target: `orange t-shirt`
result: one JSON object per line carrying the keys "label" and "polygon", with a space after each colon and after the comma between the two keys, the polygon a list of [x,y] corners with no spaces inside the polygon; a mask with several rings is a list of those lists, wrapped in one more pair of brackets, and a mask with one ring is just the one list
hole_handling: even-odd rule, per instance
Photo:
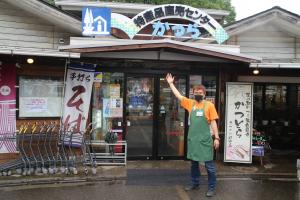
{"label": "orange t-shirt", "polygon": [[206,118],[209,123],[213,120],[214,120],[218,119],[218,115],[214,105],[212,102],[206,100],[202,101],[199,103],[193,99],[191,99],[184,97],[181,101],[181,106],[187,110],[188,110],[189,113],[191,113],[193,105],[194,102],[195,108],[200,109],[204,107],[204,101],[206,102],[205,111],[204,110]]}

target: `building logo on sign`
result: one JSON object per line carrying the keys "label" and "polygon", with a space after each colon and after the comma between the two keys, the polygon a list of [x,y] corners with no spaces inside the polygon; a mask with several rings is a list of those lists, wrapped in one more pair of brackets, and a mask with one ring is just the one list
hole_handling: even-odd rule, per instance
{"label": "building logo on sign", "polygon": [[106,35],[110,35],[111,21],[111,9],[107,8],[84,7],[82,10],[82,34],[86,36]]}
{"label": "building logo on sign", "polygon": [[4,96],[6,96],[10,94],[11,92],[11,90],[9,86],[5,85],[1,87],[0,90],[0,94]]}

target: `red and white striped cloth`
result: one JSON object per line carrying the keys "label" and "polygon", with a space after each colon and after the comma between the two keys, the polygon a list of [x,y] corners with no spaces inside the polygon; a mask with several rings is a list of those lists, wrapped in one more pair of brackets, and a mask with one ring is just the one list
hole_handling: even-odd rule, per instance
{"label": "red and white striped cloth", "polygon": [[0,153],[7,153],[16,152],[16,141],[14,138],[16,130],[16,87],[15,89],[16,81],[16,69],[15,65],[5,64],[7,65],[0,65]]}
{"label": "red and white striped cloth", "polygon": [[16,128],[16,114],[15,105],[16,107],[15,101],[0,101],[0,153],[7,153],[16,152],[16,141],[14,137],[15,136]]}

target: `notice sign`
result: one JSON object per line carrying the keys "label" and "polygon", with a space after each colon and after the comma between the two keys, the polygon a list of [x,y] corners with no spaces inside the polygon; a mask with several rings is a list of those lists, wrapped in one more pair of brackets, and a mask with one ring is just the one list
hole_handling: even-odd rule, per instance
{"label": "notice sign", "polygon": [[103,117],[106,118],[122,118],[123,116],[123,99],[121,98],[107,98],[103,99]]}
{"label": "notice sign", "polygon": [[120,96],[120,84],[110,84],[110,97],[113,98],[119,98]]}
{"label": "notice sign", "polygon": [[253,108],[253,84],[249,83],[226,83],[226,111],[225,128],[224,161],[227,162],[248,163],[252,163],[252,130]]}
{"label": "notice sign", "polygon": [[94,75],[95,75],[94,78],[94,82],[101,83],[102,83],[102,79],[103,75],[102,72],[95,72]]}
{"label": "notice sign", "polygon": [[28,98],[23,98],[24,102],[22,103],[24,104],[23,107],[25,108],[25,112],[27,113],[31,112],[36,113],[46,112],[48,111],[48,107],[47,98],[33,97],[26,97]]}

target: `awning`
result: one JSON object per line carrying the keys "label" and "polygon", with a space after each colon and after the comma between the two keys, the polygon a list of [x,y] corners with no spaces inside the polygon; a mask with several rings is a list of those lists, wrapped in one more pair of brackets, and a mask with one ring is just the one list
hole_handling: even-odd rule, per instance
{"label": "awning", "polygon": [[201,56],[212,57],[218,59],[224,59],[229,61],[249,63],[256,63],[261,61],[260,58],[239,53],[237,50],[230,50],[230,48],[226,47],[228,45],[215,45],[192,42],[186,42],[176,41],[168,39],[160,40],[123,40],[119,39],[101,40],[92,38],[88,39],[84,39],[85,41],[76,42],[74,38],[71,38],[71,45],[63,46],[59,47],[60,51],[64,51],[76,53],[80,53],[87,54],[85,53],[108,52],[119,52],[142,51],[155,51],[159,52],[164,51],[169,51],[192,55]]}
{"label": "awning", "polygon": [[79,53],[65,52],[60,52],[59,50],[55,49],[44,49],[32,48],[14,47],[6,47],[0,46],[0,54],[20,55],[37,56],[42,56],[57,57],[61,57],[80,58],[80,54]]}
{"label": "awning", "polygon": [[261,62],[263,63],[252,63],[250,64],[250,68],[272,68],[289,69],[300,69],[300,63],[267,63]]}

